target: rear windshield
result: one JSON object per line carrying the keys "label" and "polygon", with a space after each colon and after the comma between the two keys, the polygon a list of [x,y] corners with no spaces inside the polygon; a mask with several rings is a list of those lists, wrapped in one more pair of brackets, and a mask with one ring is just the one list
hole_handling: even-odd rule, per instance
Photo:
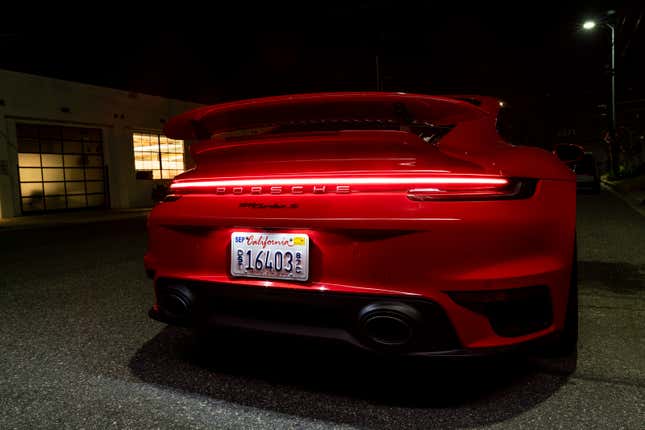
{"label": "rear windshield", "polygon": [[544,124],[538,116],[533,112],[514,107],[504,107],[499,110],[496,122],[497,131],[502,138],[513,145],[518,145],[538,147],[548,149],[549,145],[546,138]]}
{"label": "rear windshield", "polygon": [[238,140],[242,140],[263,135],[304,133],[338,131],[351,130],[394,130],[407,131],[417,135],[425,141],[429,143],[435,143],[453,127],[448,125],[437,125],[426,123],[420,123],[402,124],[395,121],[377,120],[373,121],[367,120],[311,120],[309,121],[295,121],[283,123],[276,123],[264,126],[217,133],[211,136],[214,139],[227,141]]}

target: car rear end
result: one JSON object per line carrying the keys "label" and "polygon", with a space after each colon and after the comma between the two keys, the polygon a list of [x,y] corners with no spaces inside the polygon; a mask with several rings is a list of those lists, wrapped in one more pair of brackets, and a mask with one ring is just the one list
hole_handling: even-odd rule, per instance
{"label": "car rear end", "polygon": [[[210,134],[192,147],[197,168],[176,177],[167,200],[154,208],[149,219],[149,247],[144,263],[155,284],[156,301],[151,312],[152,317],[174,324],[190,326],[222,326],[335,339],[373,350],[415,355],[461,355],[515,346],[556,332],[563,327],[572,263],[575,223],[575,179],[552,155],[527,148],[515,148],[497,141],[490,113],[462,101],[434,101],[425,105],[403,104],[410,116],[424,120],[400,119],[400,106],[388,99],[382,105],[393,106],[394,120],[389,124],[377,108],[348,124],[321,127],[319,106],[315,128],[308,127],[301,115],[315,115],[306,109],[283,109],[282,116],[297,120],[273,133],[222,138],[220,124],[205,117],[196,130]],[[463,146],[468,135],[473,148]],[[270,118],[273,126],[284,118]]]}

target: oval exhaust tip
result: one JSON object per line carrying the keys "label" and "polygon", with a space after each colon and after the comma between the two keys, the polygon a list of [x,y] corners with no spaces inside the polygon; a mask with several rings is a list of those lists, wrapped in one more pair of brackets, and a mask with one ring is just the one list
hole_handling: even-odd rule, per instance
{"label": "oval exhaust tip", "polygon": [[376,343],[391,346],[401,346],[407,343],[412,338],[412,331],[410,325],[405,321],[397,316],[377,314],[368,318],[363,323],[364,330],[369,339]]}
{"label": "oval exhaust tip", "polygon": [[417,310],[410,306],[402,303],[377,303],[366,306],[361,312],[359,316],[359,325],[362,336],[375,346],[387,348],[403,347],[412,341],[414,334],[414,327],[419,323],[420,316]]}
{"label": "oval exhaust tip", "polygon": [[171,286],[166,288],[160,296],[159,301],[159,305],[162,311],[171,318],[179,320],[187,318],[190,314],[193,301],[192,295],[189,289],[181,285],[179,286]]}

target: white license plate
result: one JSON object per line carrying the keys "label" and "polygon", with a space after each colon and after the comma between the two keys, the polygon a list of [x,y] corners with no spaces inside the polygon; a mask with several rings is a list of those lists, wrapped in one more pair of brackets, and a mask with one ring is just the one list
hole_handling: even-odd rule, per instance
{"label": "white license plate", "polygon": [[269,233],[263,232],[233,232],[231,236],[231,275],[239,277],[248,277],[270,279],[302,281],[308,280],[309,264],[309,236],[304,234]]}

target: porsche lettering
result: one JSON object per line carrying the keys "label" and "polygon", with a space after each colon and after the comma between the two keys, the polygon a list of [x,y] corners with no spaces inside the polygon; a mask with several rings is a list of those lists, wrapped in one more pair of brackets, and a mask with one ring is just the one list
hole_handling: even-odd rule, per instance
{"label": "porsche lettering", "polygon": [[243,194],[275,194],[323,194],[327,193],[346,194],[353,192],[349,185],[338,185],[334,186],[322,185],[305,186],[297,185],[295,186],[246,186],[216,187],[214,192],[217,194],[234,194],[238,195]]}

